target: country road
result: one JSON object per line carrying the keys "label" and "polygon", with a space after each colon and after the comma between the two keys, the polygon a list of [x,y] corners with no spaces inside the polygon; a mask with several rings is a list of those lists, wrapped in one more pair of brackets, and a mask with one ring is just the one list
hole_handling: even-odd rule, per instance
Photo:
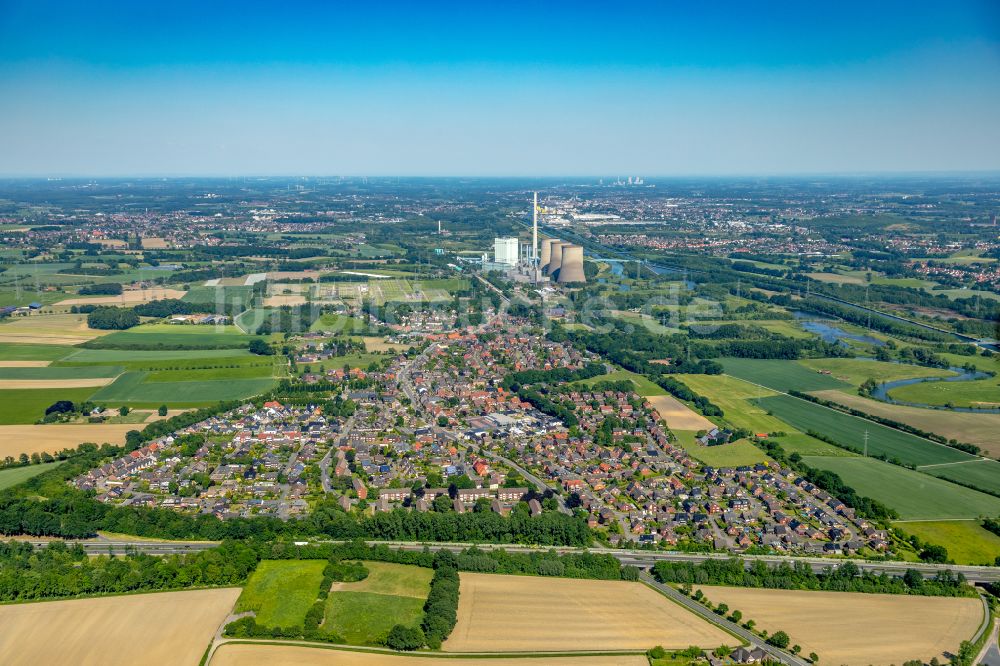
{"label": "country road", "polygon": [[732,634],[739,636],[743,641],[763,650],[773,657],[793,666],[809,666],[809,662],[783,650],[767,644],[763,639],[733,622],[713,612],[703,605],[667,585],[661,584],[648,574],[644,572],[640,576],[641,581],[713,624]]}

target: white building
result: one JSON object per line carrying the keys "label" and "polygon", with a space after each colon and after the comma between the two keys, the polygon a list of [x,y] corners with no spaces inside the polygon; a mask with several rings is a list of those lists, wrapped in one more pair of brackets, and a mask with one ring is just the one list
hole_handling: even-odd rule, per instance
{"label": "white building", "polygon": [[515,236],[508,238],[495,238],[494,243],[494,247],[495,263],[504,264],[511,266],[517,265],[519,258],[519,241]]}

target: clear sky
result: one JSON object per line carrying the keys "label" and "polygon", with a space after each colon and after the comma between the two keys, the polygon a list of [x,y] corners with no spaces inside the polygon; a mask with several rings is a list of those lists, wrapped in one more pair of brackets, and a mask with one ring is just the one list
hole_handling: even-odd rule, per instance
{"label": "clear sky", "polygon": [[0,0],[0,175],[644,175],[765,174],[1000,170],[1000,1],[815,0],[740,2],[678,0],[611,2],[339,2],[188,0],[81,1]]}

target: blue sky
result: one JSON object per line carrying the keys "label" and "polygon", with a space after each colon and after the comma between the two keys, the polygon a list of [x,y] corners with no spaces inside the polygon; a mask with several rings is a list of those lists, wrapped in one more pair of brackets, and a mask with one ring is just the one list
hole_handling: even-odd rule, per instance
{"label": "blue sky", "polygon": [[338,3],[223,1],[59,2],[0,0],[0,175],[626,175],[775,174],[779,173],[1000,170],[1000,2],[760,2]]}

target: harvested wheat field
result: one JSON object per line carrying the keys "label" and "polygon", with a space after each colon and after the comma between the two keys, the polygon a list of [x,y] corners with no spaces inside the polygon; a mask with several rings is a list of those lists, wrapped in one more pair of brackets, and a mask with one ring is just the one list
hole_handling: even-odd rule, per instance
{"label": "harvested wheat field", "polygon": [[669,428],[676,430],[689,430],[693,431],[704,430],[709,430],[715,427],[713,423],[703,416],[697,413],[672,396],[667,395],[645,397],[665,422]]}
{"label": "harvested wheat field", "polygon": [[451,652],[485,651],[490,652],[613,650],[646,649],[654,644],[680,649],[691,645],[716,646],[736,639],[641,583],[466,573],[460,573],[460,599],[457,625],[442,649]]}
{"label": "harvested wheat field", "polygon": [[97,296],[85,296],[72,298],[60,301],[54,305],[58,306],[83,305],[88,304],[131,305],[165,299],[180,299],[187,293],[183,290],[164,288],[152,288],[141,290],[128,290],[119,295]]}
{"label": "harvested wheat field", "polygon": [[821,663],[851,666],[883,666],[919,659],[925,662],[936,656],[943,662],[947,662],[943,652],[956,652],[961,641],[971,639],[983,620],[983,607],[979,598],[953,598],[835,592],[821,592],[790,590],[771,590],[706,586],[701,589],[713,603],[726,602],[731,609],[739,609],[745,618],[754,620],[758,628],[772,632],[783,629],[790,637],[792,643],[801,645],[803,654],[817,652]]}
{"label": "harvested wheat field", "polygon": [[141,245],[143,249],[164,249],[169,247],[168,241],[161,237],[145,237],[141,239]]}
{"label": "harvested wheat field", "polygon": [[238,588],[172,592],[0,606],[0,650],[5,666],[59,664],[106,666],[125,665],[197,664],[220,624],[227,616],[240,592]]}
{"label": "harvested wheat field", "polygon": [[87,315],[73,314],[55,314],[51,315],[35,315],[24,317],[13,318],[0,325],[0,342],[15,343],[74,345],[111,333],[113,331],[90,329],[87,325]]}
{"label": "harvested wheat field", "polygon": [[44,424],[42,425],[0,425],[0,459],[9,455],[16,457],[22,453],[32,454],[45,452],[54,453],[67,448],[75,448],[84,441],[98,444],[109,443],[119,445],[124,443],[126,433],[130,430],[142,429],[142,425],[130,424]]}
{"label": "harvested wheat field", "polygon": [[286,294],[282,295],[267,296],[263,302],[266,307],[295,306],[304,304],[308,302],[305,297],[297,294]]}
{"label": "harvested wheat field", "polygon": [[361,338],[365,345],[367,352],[380,352],[389,351],[396,352],[408,350],[413,345],[395,343],[391,343],[380,337],[374,336],[362,336]]}
{"label": "harvested wheat field", "polygon": [[98,378],[58,379],[0,379],[0,389],[4,390],[17,389],[47,389],[100,387],[108,385],[117,378],[114,377]]}
{"label": "harvested wheat field", "polygon": [[228,643],[220,646],[211,660],[209,666],[539,666],[543,663],[570,666],[647,666],[648,661],[643,655],[618,655],[575,657],[548,657],[544,659],[506,658],[491,658],[485,661],[480,658],[440,657],[423,654],[401,655],[344,651],[334,648]]}
{"label": "harvested wheat field", "polygon": [[24,360],[20,361],[0,361],[0,368],[36,367],[46,367],[50,365],[51,361],[39,361]]}

